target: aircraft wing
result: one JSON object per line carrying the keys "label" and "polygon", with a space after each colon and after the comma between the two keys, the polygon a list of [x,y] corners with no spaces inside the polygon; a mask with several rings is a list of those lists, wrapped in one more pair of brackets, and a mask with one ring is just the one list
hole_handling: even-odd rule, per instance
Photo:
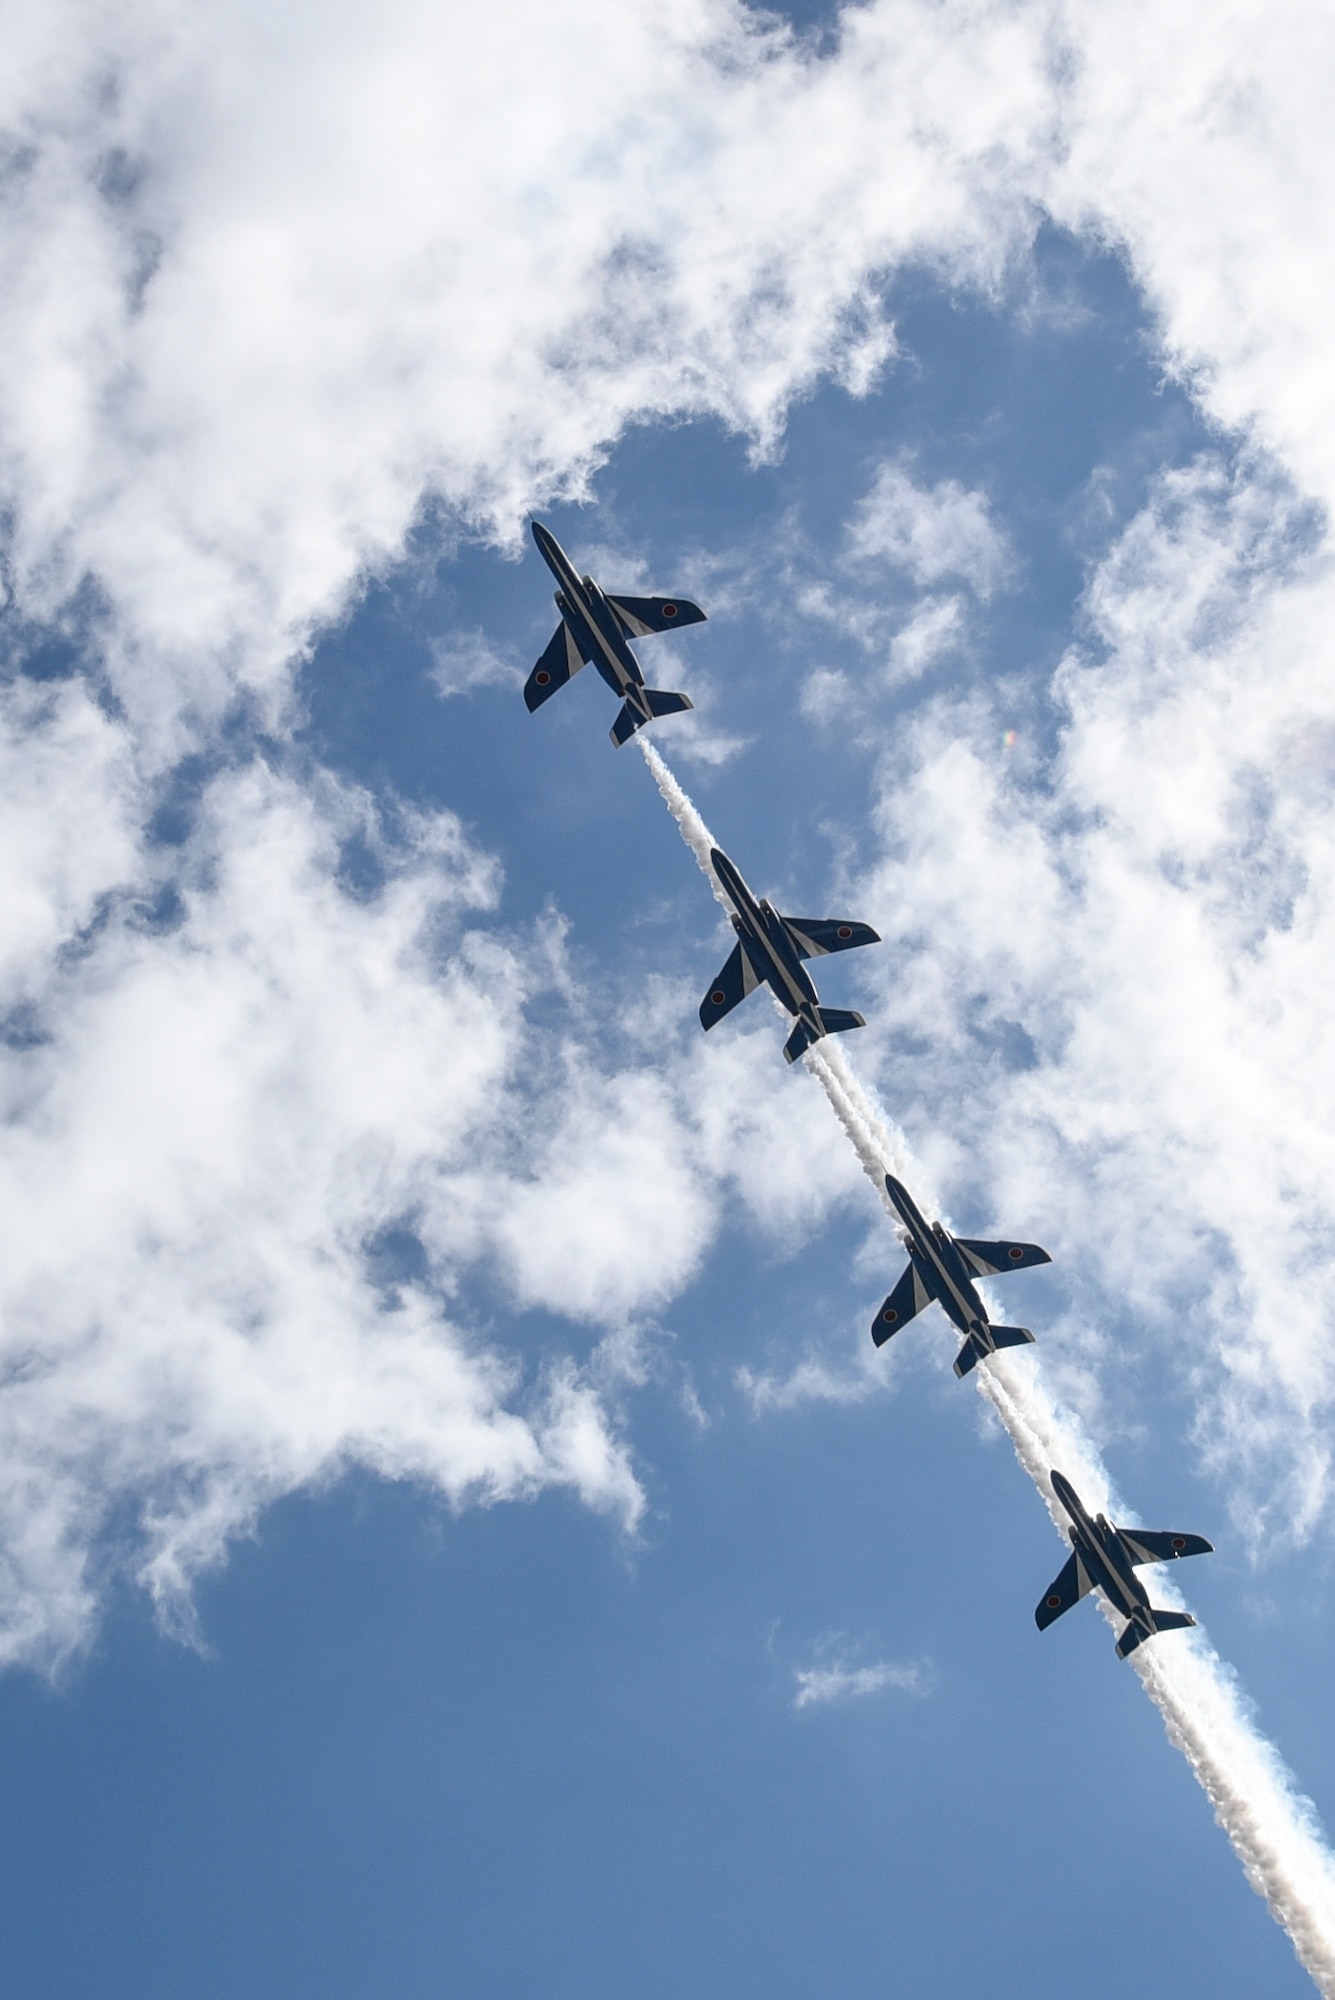
{"label": "aircraft wing", "polygon": [[570,680],[587,662],[589,656],[582,651],[569,625],[563,620],[534,667],[524,687],[524,700],[532,713]]}
{"label": "aircraft wing", "polygon": [[1035,1621],[1040,1630],[1044,1629],[1071,1608],[1095,1586],[1078,1551],[1074,1551],[1041,1600],[1035,1611]]}
{"label": "aircraft wing", "polygon": [[1050,1254],[1037,1245],[1002,1240],[992,1241],[956,1238],[956,1245],[975,1274],[983,1277],[1051,1262]]}
{"label": "aircraft wing", "polygon": [[782,921],[799,957],[803,959],[838,952],[881,941],[879,934],[869,925],[838,919],[812,919],[783,917]]}
{"label": "aircraft wing", "polygon": [[704,621],[706,614],[694,603],[682,598],[621,596],[608,594],[608,598],[629,637],[643,637]]}
{"label": "aircraft wing", "polygon": [[702,1026],[707,1031],[730,1012],[761,983],[748,954],[739,939],[698,1010]]}
{"label": "aircraft wing", "polygon": [[1117,1532],[1121,1544],[1135,1567],[1213,1551],[1213,1546],[1203,1537],[1163,1531],[1118,1528]]}
{"label": "aircraft wing", "polygon": [[931,1298],[914,1264],[910,1262],[903,1275],[878,1311],[872,1327],[872,1337],[875,1345],[881,1346],[927,1305],[931,1302]]}

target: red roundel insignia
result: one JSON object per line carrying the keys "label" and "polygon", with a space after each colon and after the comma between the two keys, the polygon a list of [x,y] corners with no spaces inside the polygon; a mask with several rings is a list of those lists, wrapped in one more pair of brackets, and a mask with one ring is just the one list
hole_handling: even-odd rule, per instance
{"label": "red roundel insignia", "polygon": [[1062,1600],[1058,1594],[1052,1594],[1047,1597],[1046,1601],[1048,1608],[1053,1609],[1059,1608]]}
{"label": "red roundel insignia", "polygon": [[1179,1551],[1185,1548],[1186,1544],[1186,1538],[1179,1536],[1172,1538],[1172,1547]]}
{"label": "red roundel insignia", "polygon": [[837,934],[841,939],[846,939],[852,937],[852,928],[847,925],[842,925],[838,927]]}
{"label": "red roundel insignia", "polygon": [[549,672],[545,670],[539,670],[535,675],[535,681],[537,685],[544,686],[549,684],[551,677]]}
{"label": "red roundel insignia", "polygon": [[665,602],[660,606],[662,617],[669,619],[675,618],[678,614],[678,608],[675,603]]}
{"label": "red roundel insignia", "polygon": [[1017,1246],[1012,1246],[1008,1253],[1010,1258],[1014,1261],[1019,1261],[1023,1256],[1023,1250]]}
{"label": "red roundel insignia", "polygon": [[898,1316],[897,1311],[890,1309],[886,1309],[883,1313],[882,1317],[885,1323],[892,1323],[896,1321]]}
{"label": "red roundel insignia", "polygon": [[722,1005],[726,997],[722,989],[717,989],[711,993],[710,999],[713,1005]]}

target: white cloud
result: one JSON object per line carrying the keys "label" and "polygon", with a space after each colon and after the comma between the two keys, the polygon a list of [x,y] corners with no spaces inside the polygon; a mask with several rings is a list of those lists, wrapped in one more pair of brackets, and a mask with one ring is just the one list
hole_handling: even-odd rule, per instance
{"label": "white cloud", "polygon": [[801,713],[810,720],[826,725],[839,721],[857,708],[861,699],[851,678],[845,671],[817,666],[811,670],[803,684],[799,702]]}
{"label": "white cloud", "polygon": [[[632,1325],[690,1278],[734,1197],[771,1227],[810,1230],[854,1183],[854,1171],[812,1092],[783,1072],[773,1031],[715,1051],[680,1033],[657,1033],[651,1056],[599,1054],[622,996],[581,991],[546,923],[531,942],[496,931],[497,870],[448,815],[377,808],[354,789],[245,764],[211,780],[186,848],[138,849],[124,830],[142,808],[123,732],[70,688],[12,693],[0,753],[9,788],[8,958],[1,968],[11,1027],[0,1061],[0,1659],[53,1663],[87,1640],[109,1563],[139,1576],[170,1621],[188,1630],[190,1581],[276,1496],[360,1465],[431,1488],[453,1505],[526,1497],[558,1484],[633,1527],[642,1497],[613,1413],[626,1389],[649,1378]],[[608,1329],[596,1351],[525,1368],[509,1335],[482,1338],[464,1301],[474,1272],[501,1298]],[[412,1231],[424,1254],[419,1275],[387,1281],[375,1247],[393,1232]],[[524,1008],[539,989],[566,1003],[569,1025],[533,1035]],[[340,867],[349,841],[368,857],[380,886],[353,890]],[[804,1161],[777,1139],[810,1129]]]}
{"label": "white cloud", "polygon": [[[77,621],[106,682],[7,694],[0,722],[0,972],[6,1004],[0,1495],[10,1656],[51,1657],[87,1634],[99,1523],[127,1508],[140,1523],[133,1559],[167,1598],[273,1495],[358,1459],[462,1498],[526,1493],[556,1479],[631,1518],[637,1497],[625,1453],[574,1360],[529,1383],[467,1329],[462,1274],[483,1261],[515,1298],[609,1325],[668,1297],[698,1265],[721,1182],[761,1217],[814,1222],[840,1187],[746,1142],[770,1129],[749,1056],[612,1061],[571,1035],[568,1072],[540,1085],[543,1145],[525,1154],[534,1098],[511,1090],[537,953],[489,928],[490,870],[446,816],[386,834],[364,804],[319,779],[224,770],[182,858],[147,841],[155,778],[245,693],[280,731],[301,648],[401,546],[425,499],[505,535],[535,497],[573,490],[628,420],[708,411],[769,441],[791,399],[827,369],[863,386],[891,350],[876,280],[915,258],[954,282],[992,284],[1047,210],[1125,247],[1176,360],[1218,417],[1248,422],[1313,494],[1335,492],[1328,338],[1330,50],[1315,9],[870,4],[847,13],[837,54],[821,62],[718,1],[442,11],[417,0],[325,10],[54,2],[11,21],[1,74],[0,481],[11,605]],[[1051,806],[1019,798],[970,737],[976,717],[932,711],[884,806],[883,929],[906,944],[883,1017],[932,1031],[930,1111],[1023,1207],[1043,1208],[1146,1316],[1164,1295],[1213,1346],[1200,1390],[1222,1463],[1283,1461],[1308,1513],[1324,1504],[1330,1368],[1318,1280],[1329,1262],[1329,789],[1335,722],[1323,692],[1331,588],[1321,567],[1276,583],[1278,490],[1255,473],[1230,493],[1208,467],[1167,481],[1090,592],[1107,657],[1070,662],[1058,685],[1071,717]],[[931,589],[949,577],[998,588],[1003,544],[977,494],[914,486],[902,466],[883,469],[854,551]],[[404,1218],[423,1232],[430,1277],[387,1302],[367,1267],[366,1239]],[[386,887],[360,900],[338,883],[338,842],[354,827],[380,852]],[[1022,1025],[1039,1059],[1023,1080],[977,1048],[976,1019]],[[905,675],[950,637],[943,596],[901,634]],[[721,1080],[733,1091],[740,1141],[698,1109]],[[154,899],[179,877],[180,921]],[[496,670],[478,651],[454,675]]]}
{"label": "white cloud", "polygon": [[[813,1402],[850,1406],[887,1393],[893,1383],[895,1369],[907,1351],[901,1346],[890,1355],[874,1348],[867,1335],[873,1309],[869,1300],[865,1318],[837,1335],[811,1341],[799,1359],[786,1369],[760,1368],[745,1362],[734,1371],[734,1381],[756,1417],[791,1411]],[[869,1239],[868,1251],[857,1260],[860,1266],[869,1256],[888,1271],[900,1255],[892,1237],[877,1226]],[[945,1348],[938,1342],[940,1362],[945,1363]]]}
{"label": "white cloud", "polygon": [[[1130,527],[1090,585],[1089,608],[1099,643],[1063,663],[1055,688],[1068,719],[1048,791],[1022,790],[978,739],[995,735],[991,716],[942,706],[919,718],[910,764],[901,742],[879,806],[887,852],[866,907],[901,949],[876,1018],[931,1038],[931,1053],[917,1066],[918,1115],[948,1129],[959,1148],[954,1171],[986,1176],[999,1222],[1015,1233],[1043,1223],[1080,1261],[1075,1297],[1097,1319],[1123,1307],[1197,1404],[1200,1441],[1230,1479],[1241,1522],[1255,1532],[1273,1503],[1301,1529],[1332,1501],[1329,1420],[1334,1390],[1328,1302],[1335,1277],[1335,1066],[1325,988],[1335,953],[1335,812],[1329,780],[1335,701],[1323,663],[1335,596],[1325,558],[1286,574],[1284,497],[1261,466],[1230,479],[1210,460],[1161,479],[1153,504]],[[1125,1365],[1130,1335],[1101,1350],[1104,1366]],[[1019,1068],[1003,1051],[1018,1032],[1030,1053]]]}
{"label": "white cloud", "polygon": [[438,692],[445,698],[469,692],[475,687],[496,684],[522,684],[526,674],[511,660],[507,659],[480,630],[464,633],[453,633],[433,640],[431,679]]}
{"label": "white cloud", "polygon": [[1005,578],[1012,564],[1005,539],[992,521],[985,496],[948,479],[932,487],[917,486],[905,464],[894,460],[882,466],[869,493],[859,505],[849,526],[848,551],[852,563],[861,566],[885,565],[904,572],[918,586],[933,586],[950,577],[964,580],[978,597],[987,598]]}
{"label": "white cloud", "polygon": [[[1328,49],[1311,8],[1176,10],[1147,25],[1125,7],[865,6],[846,13],[838,53],[821,62],[717,0],[675,10],[583,0],[554,16],[512,0],[463,19],[415,0],[321,12],[239,5],[217,16],[59,0],[11,25],[0,115],[8,140],[0,318],[0,418],[15,590],[35,612],[92,576],[115,685],[155,755],[167,756],[241,684],[281,707],[291,655],[373,567],[395,553],[426,492],[507,530],[534,496],[574,483],[630,417],[710,410],[766,436],[813,376],[887,351],[870,280],[910,258],[986,283],[1026,241],[1043,206],[1127,247],[1164,318],[1167,341],[1227,420],[1256,419],[1314,491],[1335,481],[1323,298],[1332,237],[1324,147]],[[975,496],[941,487],[910,507],[904,468],[890,468],[862,538],[926,578],[963,570],[994,589],[1000,552]]]}
{"label": "white cloud", "polygon": [[1335,390],[1327,363],[1327,306],[1335,276],[1335,178],[1330,171],[1329,102],[1335,55],[1324,15],[1301,0],[1230,0],[1221,7],[1157,8],[1152,18],[1124,0],[1108,5],[1072,0],[1061,12],[1071,80],[1061,110],[1068,151],[1041,190],[1057,217],[1121,242],[1161,318],[1166,348],[1215,416],[1228,426],[1258,426],[1263,443],[1281,455],[1305,490],[1335,498]]}
{"label": "white cloud", "polygon": [[921,1697],[930,1692],[931,1674],[921,1666],[884,1661],[858,1667],[839,1660],[828,1665],[796,1670],[797,1691],[793,1706],[798,1709],[816,1705],[829,1705],[866,1697],[891,1689]]}
{"label": "white cloud", "polygon": [[888,677],[894,684],[919,678],[939,658],[958,648],[963,634],[963,619],[961,603],[957,597],[928,598],[895,635],[891,644]]}
{"label": "white cloud", "polygon": [[1023,215],[997,172],[996,147],[1029,127],[1044,94],[1038,25],[1018,17],[965,40],[936,8],[851,19],[839,63],[813,64],[751,14],[701,0],[677,10],[585,0],[554,15],[515,0],[463,17],[416,1],[319,11],[242,5],[206,19],[161,3],[131,16],[82,0],[25,19],[0,96],[0,120],[12,135],[0,310],[0,419],[17,591],[37,611],[91,573],[108,603],[103,625],[117,688],[156,755],[174,755],[192,718],[215,711],[239,682],[281,707],[286,665],[316,619],[329,616],[365,570],[396,551],[425,491],[508,530],[534,495],[571,485],[631,415],[708,410],[764,434],[815,372],[885,351],[866,277],[872,268],[927,249],[961,272],[991,270]]}
{"label": "white cloud", "polygon": [[[452,1502],[526,1496],[555,1481],[634,1522],[640,1498],[623,1449],[573,1361],[526,1383],[514,1363],[480,1345],[446,1302],[457,1260],[385,1296],[367,1251],[379,1232],[413,1219],[468,1162],[513,1081],[526,971],[515,955],[466,927],[494,893],[493,873],[448,817],[410,820],[391,841],[358,797],[327,788],[319,805],[300,786],[252,767],[214,782],[194,844],[179,866],[180,918],[165,932],[146,918],[142,899],[116,890],[86,947],[26,976],[31,1032],[0,1059],[7,1143],[0,1161],[0,1341],[6,1389],[0,1401],[0,1643],[5,1657],[56,1658],[87,1636],[97,1548],[109,1517],[121,1514],[126,1559],[168,1608],[269,1498],[358,1462],[433,1486]],[[354,898],[338,885],[339,844],[354,831],[375,842],[387,880],[374,898]],[[479,1237],[462,1254],[488,1254]]]}

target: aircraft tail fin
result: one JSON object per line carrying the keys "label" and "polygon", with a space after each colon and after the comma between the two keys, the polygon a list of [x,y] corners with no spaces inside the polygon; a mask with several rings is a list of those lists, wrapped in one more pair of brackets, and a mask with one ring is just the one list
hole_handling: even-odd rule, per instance
{"label": "aircraft tail fin", "polygon": [[992,1325],[978,1329],[970,1334],[954,1365],[954,1371],[961,1379],[972,1370],[978,1361],[990,1353],[1002,1348],[1017,1347],[1034,1342],[1034,1334],[1027,1328]]}
{"label": "aircraft tail fin", "polygon": [[622,746],[633,736],[644,720],[632,708],[629,702],[624,702],[617,716],[610,732],[611,741],[618,747]]}
{"label": "aircraft tail fin", "polygon": [[1125,1659],[1143,1643],[1147,1638],[1166,1631],[1195,1627],[1196,1621],[1191,1614],[1160,1609],[1148,1608],[1149,1629],[1135,1622],[1129,1623],[1115,1645],[1118,1656]]}
{"label": "aircraft tail fin", "polygon": [[804,1020],[798,1019],[783,1048],[783,1054],[786,1062],[792,1064],[808,1049],[817,1038]]}

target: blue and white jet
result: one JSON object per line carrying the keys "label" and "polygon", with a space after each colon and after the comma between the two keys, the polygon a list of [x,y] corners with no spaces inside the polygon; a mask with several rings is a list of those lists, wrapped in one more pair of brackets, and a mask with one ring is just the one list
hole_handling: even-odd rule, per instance
{"label": "blue and white jet", "polygon": [[786,918],[777,913],[766,899],[756,899],[734,865],[720,849],[712,848],[710,858],[714,873],[732,908],[732,923],[739,940],[699,1008],[701,1025],[707,1032],[761,984],[767,984],[796,1022],[782,1053],[790,1065],[821,1037],[866,1025],[861,1013],[824,1007],[802,964],[803,960],[882,941],[876,931],[866,924],[836,919]]}
{"label": "blue and white jet", "polygon": [[1036,1608],[1035,1619],[1040,1631],[1053,1623],[1092,1589],[1101,1589],[1114,1609],[1129,1620],[1116,1644],[1117,1655],[1124,1659],[1146,1639],[1161,1632],[1195,1626],[1196,1620],[1188,1613],[1153,1608],[1135,1570],[1139,1566],[1213,1552],[1213,1545],[1199,1535],[1115,1527],[1101,1514],[1092,1520],[1069,1480],[1056,1469],[1051,1474],[1053,1489],[1072,1522],[1068,1532],[1074,1551]]}
{"label": "blue and white jet", "polygon": [[648,688],[628,640],[704,621],[706,613],[685,598],[641,597],[606,594],[590,576],[580,578],[555,537],[535,519],[531,524],[534,541],[560,586],[554,596],[562,621],[525,683],[524,700],[532,713],[591,661],[623,703],[610,733],[614,745],[621,746],[645,723],[659,717],[692,709],[693,704],[685,694]]}
{"label": "blue and white jet", "polygon": [[871,1331],[874,1344],[881,1346],[935,1299],[967,1339],[953,1367],[962,1379],[983,1357],[1001,1348],[1031,1343],[1035,1337],[1027,1328],[992,1325],[972,1279],[1051,1262],[1048,1252],[1029,1243],[953,1238],[938,1221],[929,1225],[905,1187],[887,1173],[886,1189],[903,1225],[910,1264],[878,1312]]}

